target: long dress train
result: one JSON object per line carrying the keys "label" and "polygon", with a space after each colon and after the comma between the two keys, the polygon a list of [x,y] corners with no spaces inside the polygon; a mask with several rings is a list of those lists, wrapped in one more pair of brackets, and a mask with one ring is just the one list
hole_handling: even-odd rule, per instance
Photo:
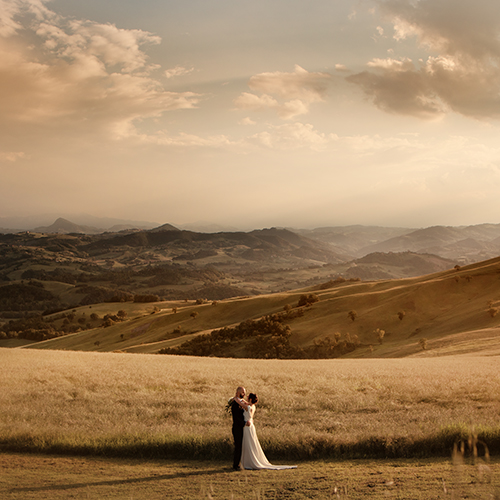
{"label": "long dress train", "polygon": [[244,412],[244,417],[246,422],[250,421],[250,425],[246,425],[244,428],[241,461],[241,466],[245,469],[270,469],[274,470],[291,469],[298,467],[296,466],[273,465],[269,462],[264,453],[259,442],[253,422],[253,416],[255,412],[255,406],[251,405]]}

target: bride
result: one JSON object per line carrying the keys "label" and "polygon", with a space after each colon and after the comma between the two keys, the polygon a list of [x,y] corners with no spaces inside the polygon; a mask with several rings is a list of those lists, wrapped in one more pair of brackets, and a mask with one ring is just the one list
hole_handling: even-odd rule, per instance
{"label": "bride", "polygon": [[264,453],[259,442],[253,422],[253,416],[255,412],[255,406],[258,401],[257,394],[251,393],[248,396],[248,402],[240,398],[235,398],[236,402],[244,409],[244,416],[246,424],[244,428],[241,461],[241,466],[245,469],[266,469],[279,470],[296,468],[296,466],[273,465],[269,462]]}

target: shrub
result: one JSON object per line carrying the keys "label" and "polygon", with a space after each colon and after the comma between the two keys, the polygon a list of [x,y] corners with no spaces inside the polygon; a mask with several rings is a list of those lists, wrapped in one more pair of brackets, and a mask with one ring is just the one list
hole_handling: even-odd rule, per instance
{"label": "shrub", "polygon": [[381,345],[382,343],[385,335],[385,331],[381,329],[377,328],[375,331],[378,340]]}
{"label": "shrub", "polygon": [[152,294],[144,294],[142,295],[138,294],[133,296],[133,301],[136,303],[143,303],[156,302],[160,301],[160,300],[159,296]]}
{"label": "shrub", "polygon": [[306,306],[310,306],[314,303],[319,301],[319,297],[315,294],[311,294],[307,295],[305,294],[300,296],[298,303],[298,307]]}

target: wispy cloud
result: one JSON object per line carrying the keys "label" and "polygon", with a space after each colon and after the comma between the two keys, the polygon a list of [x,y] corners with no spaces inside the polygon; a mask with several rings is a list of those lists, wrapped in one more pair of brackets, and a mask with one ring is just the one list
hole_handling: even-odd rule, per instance
{"label": "wispy cloud", "polygon": [[26,158],[26,154],[22,152],[12,152],[0,151],[0,161],[12,162],[16,162],[16,161],[21,159]]}
{"label": "wispy cloud", "polygon": [[324,100],[331,75],[326,73],[310,72],[297,65],[292,73],[282,72],[272,72],[262,73],[251,77],[248,84],[251,90],[260,94],[244,92],[234,102],[235,106],[240,109],[259,111],[267,109],[274,110],[282,119],[289,119],[308,113],[311,104]]}
{"label": "wispy cloud", "polygon": [[248,142],[271,149],[280,149],[284,150],[295,149],[303,149],[322,150],[326,148],[336,137],[330,134],[324,134],[314,129],[313,125],[296,122],[297,123],[289,123],[278,126],[271,126],[266,130],[258,133],[248,138]]}
{"label": "wispy cloud", "polygon": [[428,51],[428,59],[415,62],[408,58],[392,59],[375,59],[368,63],[369,70],[347,77],[347,80],[361,87],[377,106],[386,111],[417,116],[423,118],[435,118],[451,111],[475,118],[500,118],[500,11],[497,4],[490,0],[479,0],[472,2],[461,0],[378,0],[378,5],[381,13],[392,22],[394,29],[393,37],[397,42],[414,38],[420,47]]}
{"label": "wispy cloud", "polygon": [[194,71],[194,68],[190,68],[188,69],[184,67],[180,66],[176,66],[176,67],[169,69],[165,71],[165,76],[169,79],[174,77],[183,76],[188,74]]}

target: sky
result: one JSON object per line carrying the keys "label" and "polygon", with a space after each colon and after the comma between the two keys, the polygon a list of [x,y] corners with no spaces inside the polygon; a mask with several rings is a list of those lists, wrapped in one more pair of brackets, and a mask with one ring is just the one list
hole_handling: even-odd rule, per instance
{"label": "sky", "polygon": [[0,218],[49,213],[78,214],[177,224],[204,222],[244,229],[278,226],[304,228],[358,224],[409,227],[500,223],[500,10],[497,0],[108,0],[0,0]]}

